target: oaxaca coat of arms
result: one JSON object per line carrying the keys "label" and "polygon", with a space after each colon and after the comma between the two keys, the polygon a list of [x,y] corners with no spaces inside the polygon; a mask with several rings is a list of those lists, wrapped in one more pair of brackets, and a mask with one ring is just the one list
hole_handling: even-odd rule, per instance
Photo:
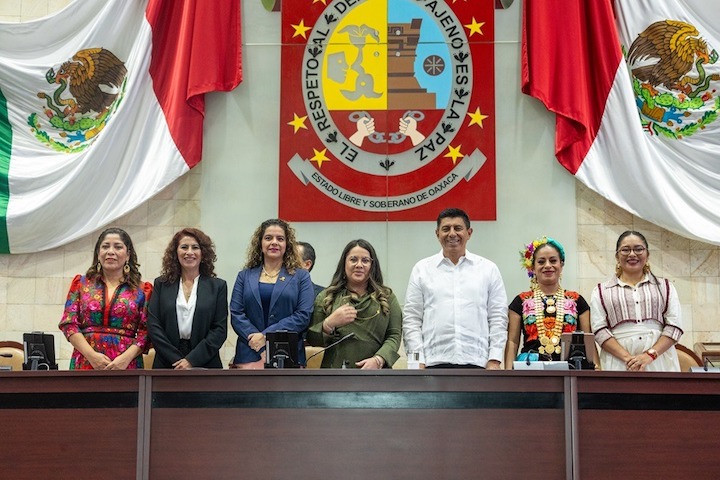
{"label": "oaxaca coat of arms", "polygon": [[296,0],[282,4],[282,28],[279,216],[292,221],[395,220],[435,220],[438,211],[449,206],[463,207],[474,220],[492,220],[496,217],[493,0],[452,1],[392,0]]}

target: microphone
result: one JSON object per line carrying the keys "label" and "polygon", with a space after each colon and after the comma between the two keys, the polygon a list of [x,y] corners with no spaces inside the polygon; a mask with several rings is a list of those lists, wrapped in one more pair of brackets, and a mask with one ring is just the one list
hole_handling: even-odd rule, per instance
{"label": "microphone", "polygon": [[355,336],[355,332],[351,332],[333,343],[321,349],[306,359],[306,361],[308,361],[314,357],[337,345],[346,340]]}
{"label": "microphone", "polygon": [[533,349],[531,349],[527,351],[526,361],[526,365],[529,366],[531,365],[531,359],[530,354],[533,353],[537,353],[539,358],[539,352]]}

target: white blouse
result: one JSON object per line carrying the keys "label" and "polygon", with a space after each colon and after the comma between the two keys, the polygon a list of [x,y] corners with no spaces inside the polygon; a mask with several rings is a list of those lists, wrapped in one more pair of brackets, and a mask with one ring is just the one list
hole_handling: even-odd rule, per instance
{"label": "white blouse", "polygon": [[185,297],[182,285],[182,278],[180,281],[176,303],[176,310],[178,327],[180,339],[186,340],[190,340],[191,336],[193,319],[195,311],[197,298],[197,291],[199,276],[196,276],[194,280],[192,291],[188,300],[185,299]]}

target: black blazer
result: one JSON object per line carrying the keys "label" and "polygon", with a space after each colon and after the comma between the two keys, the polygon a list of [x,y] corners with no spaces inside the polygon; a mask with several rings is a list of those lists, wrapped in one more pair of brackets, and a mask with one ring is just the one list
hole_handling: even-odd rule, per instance
{"label": "black blazer", "polygon": [[[201,276],[198,283],[196,308],[194,314],[191,335],[191,353],[186,357],[193,367],[214,368],[222,368],[219,351],[227,337],[227,325],[228,305],[226,280]],[[177,321],[176,304],[180,284],[179,280],[173,283],[166,283],[157,278],[154,283],[154,287],[148,308],[148,326],[151,342],[156,351],[153,368],[172,368],[173,363],[183,358],[178,348],[180,339]]]}

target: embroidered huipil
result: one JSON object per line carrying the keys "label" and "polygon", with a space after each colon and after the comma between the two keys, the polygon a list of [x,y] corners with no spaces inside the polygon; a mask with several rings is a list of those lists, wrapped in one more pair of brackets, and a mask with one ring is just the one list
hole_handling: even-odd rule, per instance
{"label": "embroidered huipil", "polygon": [[[527,291],[517,295],[511,304],[508,309],[521,316],[522,322],[523,344],[521,352],[538,351],[541,345],[538,335],[538,329],[536,323],[536,317],[534,291]],[[590,309],[586,300],[575,291],[564,290],[564,313],[562,321],[562,333],[572,332],[578,329],[579,316]],[[554,317],[547,318],[543,319],[546,323],[546,328],[551,331],[557,319]],[[560,360],[560,353],[553,353],[552,360]]]}
{"label": "embroidered huipil", "polygon": [[680,316],[680,304],[674,285],[661,280],[650,274],[646,275],[635,287],[621,282],[615,275],[606,282],[595,287],[591,298],[592,310],[592,327],[597,343],[600,345],[613,336],[613,332],[619,325],[630,323],[653,322],[662,330],[661,334],[678,341],[683,334]]}
{"label": "embroidered huipil", "polygon": [[[90,279],[78,274],[72,281],[59,328],[68,340],[74,333],[82,333],[88,343],[93,349],[106,355],[112,360],[135,343],[144,353],[149,347],[149,340],[147,334],[147,305],[153,286],[145,281],[137,288],[132,288],[125,282],[118,286],[111,301],[106,303],[106,287],[102,278]],[[91,364],[75,349],[70,360],[70,369],[92,369]],[[142,354],[128,364],[128,369],[143,368]]]}

